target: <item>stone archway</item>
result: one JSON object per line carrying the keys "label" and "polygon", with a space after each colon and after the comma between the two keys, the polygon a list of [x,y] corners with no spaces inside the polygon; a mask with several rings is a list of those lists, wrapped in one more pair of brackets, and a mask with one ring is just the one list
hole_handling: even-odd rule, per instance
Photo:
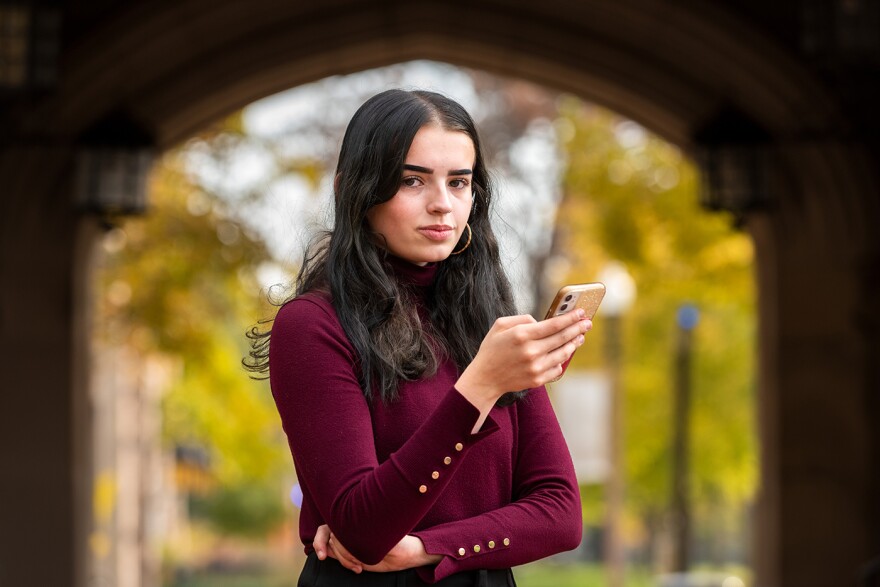
{"label": "stone archway", "polygon": [[[135,1],[108,12],[105,1],[65,3],[69,19],[63,74],[57,90],[36,100],[15,101],[1,116],[11,130],[0,154],[0,174],[3,178],[0,331],[6,382],[0,413],[3,463],[0,503],[17,504],[0,531],[0,581],[12,584],[85,584],[81,568],[89,486],[87,456],[81,443],[89,424],[86,357],[88,251],[98,230],[93,220],[75,215],[69,203],[75,146],[82,131],[112,113],[124,111],[152,132],[160,149],[174,144],[214,119],[272,92],[323,77],[416,58],[437,59],[528,79],[602,103],[638,121],[688,150],[695,129],[721,108],[733,105],[769,130],[777,158],[773,207],[746,216],[745,225],[756,241],[760,295],[760,395],[763,481],[756,535],[756,560],[759,585],[829,585],[850,582],[861,564],[880,548],[880,514],[876,501],[880,439],[871,424],[880,414],[877,398],[880,277],[880,243],[869,222],[878,217],[876,157],[857,137],[864,112],[844,111],[837,96],[787,44],[785,31],[754,22],[735,8],[695,1],[683,5],[666,0],[589,1],[578,3],[392,1],[378,6],[359,0],[287,3],[263,0],[247,3],[188,0],[160,5]],[[56,553],[58,565],[40,564],[47,550]]]}

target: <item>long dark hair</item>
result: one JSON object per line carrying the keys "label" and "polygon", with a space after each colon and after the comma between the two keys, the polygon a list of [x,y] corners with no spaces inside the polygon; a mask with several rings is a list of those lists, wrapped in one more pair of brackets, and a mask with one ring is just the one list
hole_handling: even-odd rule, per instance
{"label": "long dark hair", "polygon": [[[472,178],[474,200],[468,221],[472,231],[471,245],[461,253],[440,262],[427,298],[431,319],[431,337],[438,346],[462,370],[474,359],[483,338],[497,318],[515,313],[510,286],[501,266],[498,245],[489,221],[492,189],[476,128],[470,115],[456,102],[435,92],[389,90],[372,97],[359,108],[346,128],[336,172],[334,228],[311,245],[305,254],[293,297],[312,291],[328,291],[340,322],[360,358],[360,384],[367,399],[395,400],[399,381],[416,379],[436,372],[438,361],[412,304],[407,303],[409,292],[398,283],[386,259],[388,253],[379,245],[366,220],[367,210],[392,198],[398,192],[406,156],[416,133],[427,124],[436,124],[445,130],[463,132],[472,139],[476,155]],[[256,374],[267,374],[270,332],[254,327],[248,333],[253,348],[243,362],[246,368]],[[507,394],[501,403],[509,403],[519,395]]]}

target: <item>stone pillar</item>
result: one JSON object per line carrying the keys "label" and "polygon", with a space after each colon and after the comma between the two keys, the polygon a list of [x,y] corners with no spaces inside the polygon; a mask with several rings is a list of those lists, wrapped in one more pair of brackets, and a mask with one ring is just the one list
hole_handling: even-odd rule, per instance
{"label": "stone pillar", "polygon": [[0,359],[3,376],[0,397],[0,530],[0,585],[85,585],[85,556],[91,473],[84,405],[86,370],[83,353],[87,352],[82,286],[85,273],[81,263],[90,241],[87,231],[77,239],[80,222],[72,212],[69,195],[72,164],[70,150],[64,147],[26,146],[0,150],[0,173],[3,189],[0,205]]}
{"label": "stone pillar", "polygon": [[777,390],[778,383],[777,358],[778,354],[779,328],[774,304],[778,287],[776,276],[777,263],[773,238],[773,227],[767,216],[762,215],[749,218],[748,228],[755,242],[755,276],[757,284],[758,344],[758,371],[756,380],[758,395],[756,400],[759,441],[760,476],[753,528],[753,569],[755,573],[755,587],[782,586],[779,561],[780,541],[779,497],[781,481],[779,471],[779,430],[781,426]]}
{"label": "stone pillar", "polygon": [[[873,239],[864,253],[862,262],[856,271],[861,279],[861,310],[858,320],[867,342],[866,377],[867,381],[865,403],[865,412],[869,422],[870,450],[869,472],[870,476],[869,495],[869,510],[866,514],[866,522],[870,531],[869,551],[874,558],[870,562],[866,560],[861,571],[865,576],[866,585],[877,585],[880,580],[880,231],[876,227],[880,214],[868,218],[874,228]],[[873,187],[867,192],[880,201],[880,177],[877,171],[880,167],[880,145],[875,145],[869,159],[868,167],[875,172]],[[872,583],[868,582],[869,565]],[[880,209],[880,202],[876,205]]]}
{"label": "stone pillar", "polygon": [[844,186],[835,186],[820,195],[823,186],[815,159],[812,167],[801,160],[799,181],[801,194],[792,189],[783,194],[776,210],[748,219],[747,227],[755,239],[759,298],[759,418],[762,476],[755,523],[755,587],[825,587],[855,584],[859,569],[873,554],[872,524],[876,519],[876,493],[872,493],[876,445],[876,376],[876,366],[871,363],[872,338],[865,328],[864,313],[878,301],[868,302],[863,270],[867,250],[856,226],[848,225],[842,212],[836,219],[827,198],[843,198]]}

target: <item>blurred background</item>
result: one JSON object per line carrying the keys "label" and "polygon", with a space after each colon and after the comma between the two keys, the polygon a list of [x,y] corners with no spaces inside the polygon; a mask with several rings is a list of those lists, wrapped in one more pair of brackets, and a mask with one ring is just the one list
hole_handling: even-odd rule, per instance
{"label": "blurred background", "polygon": [[247,327],[274,315],[273,301],[285,296],[311,233],[328,225],[329,178],[345,123],[366,97],[390,86],[434,88],[459,100],[475,115],[487,145],[499,189],[493,218],[520,309],[540,315],[561,282],[605,281],[610,291],[570,372],[550,390],[576,463],[583,498],[585,538],[579,550],[518,570],[520,585],[875,587],[880,580],[880,179],[880,2],[865,0],[544,0],[173,0],[0,0],[0,545],[0,585],[147,587],[293,585],[302,562],[292,464],[266,383],[249,380],[240,365]]}
{"label": "blurred background", "polygon": [[293,585],[304,558],[298,540],[292,463],[267,384],[248,379],[237,362],[246,352],[245,328],[275,313],[269,302],[288,294],[304,246],[314,231],[332,225],[332,179],[344,126],[365,98],[390,87],[435,89],[460,101],[477,119],[498,187],[494,220],[521,311],[541,317],[560,284],[603,280],[610,290],[587,343],[551,394],[576,462],[583,496],[585,539],[580,550],[527,566],[517,574],[522,587],[578,585],[656,585],[667,574],[687,571],[708,584],[735,587],[750,581],[749,516],[758,474],[754,406],[755,307],[751,240],[733,227],[733,217],[700,208],[696,167],[680,150],[628,119],[589,102],[527,82],[431,61],[417,61],[309,83],[251,104],[162,155],[150,173],[147,214],[113,223],[101,240],[95,286],[96,408],[96,515],[90,550],[97,584],[188,585]]}

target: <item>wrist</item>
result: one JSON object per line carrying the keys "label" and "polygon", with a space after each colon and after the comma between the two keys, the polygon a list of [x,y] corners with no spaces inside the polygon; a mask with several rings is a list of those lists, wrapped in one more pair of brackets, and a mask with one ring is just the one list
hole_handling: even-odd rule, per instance
{"label": "wrist", "polygon": [[455,384],[455,388],[473,405],[482,412],[488,412],[495,403],[500,395],[493,384],[484,381],[479,377],[474,374],[472,368],[467,367]]}
{"label": "wrist", "polygon": [[439,564],[444,557],[441,555],[434,555],[425,553],[424,562],[420,566],[429,566]]}
{"label": "wrist", "polygon": [[438,564],[443,559],[442,555],[436,554],[428,554],[423,542],[419,537],[410,535],[414,540],[413,564],[412,567],[425,566]]}

